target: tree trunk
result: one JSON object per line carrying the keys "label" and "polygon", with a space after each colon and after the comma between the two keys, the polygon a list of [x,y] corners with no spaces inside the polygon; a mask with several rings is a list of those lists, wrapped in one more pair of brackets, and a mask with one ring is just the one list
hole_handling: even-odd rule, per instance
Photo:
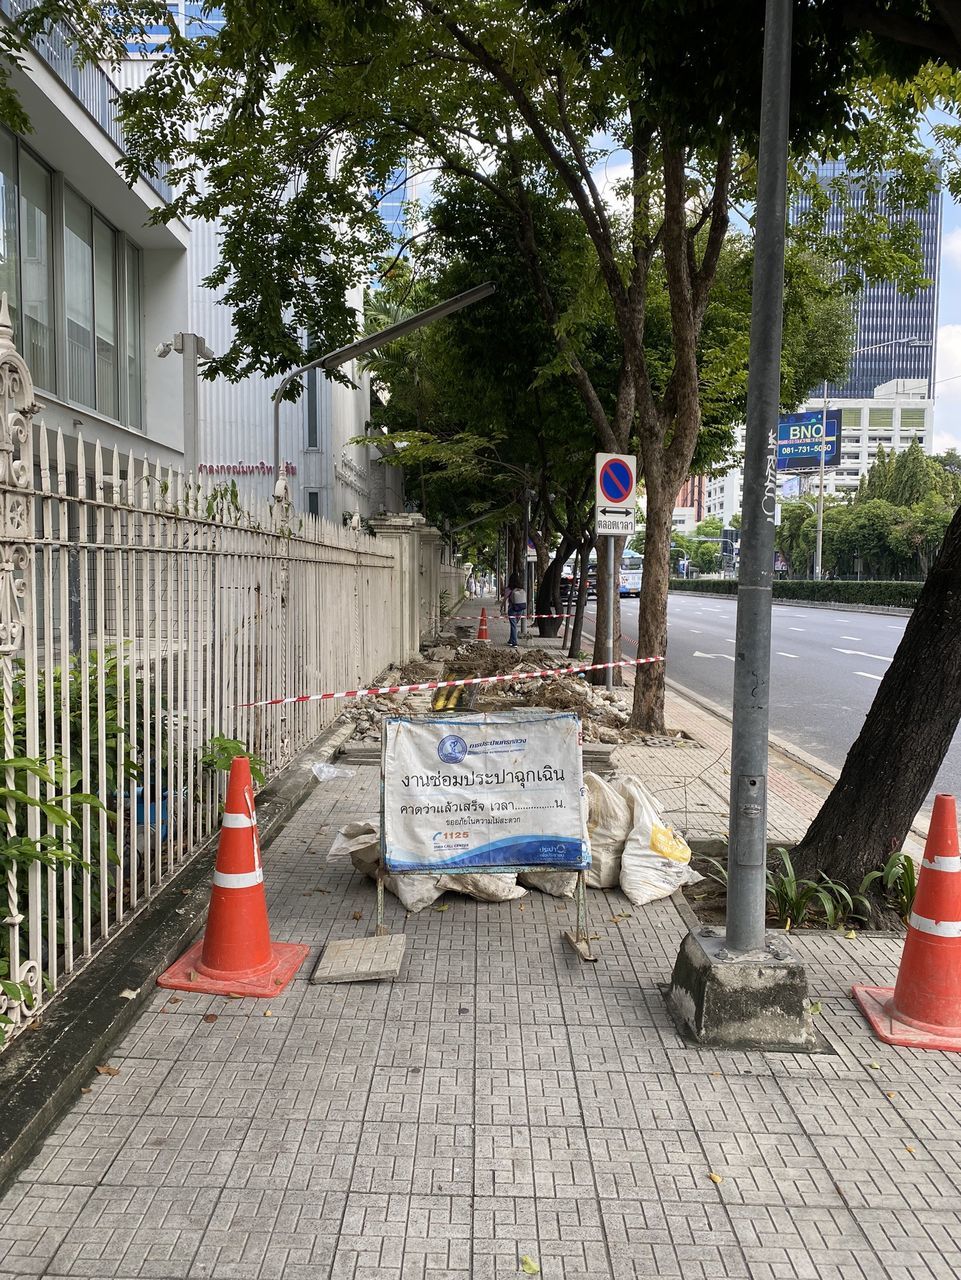
{"label": "tree trunk", "polygon": [[[660,476],[654,481],[648,476],[644,563],[638,614],[638,657],[667,656],[667,597],[669,581],[672,520],[675,495]],[[664,707],[665,662],[641,665],[636,668],[631,727],[650,733],[665,732]]]}
{"label": "tree trunk", "polygon": [[[576,602],[574,606],[574,616],[568,656],[575,659],[581,650],[584,617],[588,596],[588,588],[589,556],[593,539],[588,538],[582,543],[580,555],[580,575],[577,583]],[[574,593],[572,589],[571,597],[573,601]]]}
{"label": "tree trunk", "polygon": [[859,735],[846,758],[839,780],[796,851],[795,867],[806,875],[820,870],[855,887],[867,872],[883,864],[891,853],[902,848],[911,823],[928,794],[961,719],[961,507],[951,522],[941,549]]}
{"label": "tree trunk", "polygon": [[507,577],[517,576],[521,581],[525,581],[526,565],[526,548],[523,544],[523,530],[517,522],[512,522],[509,527],[509,551]]}
{"label": "tree trunk", "polygon": [[[570,554],[574,544],[565,536],[553,558],[547,567],[541,579],[536,595],[532,612],[539,615],[545,615],[551,613],[561,613],[561,577],[563,568]],[[536,624],[540,637],[556,637],[564,621],[560,618],[555,621],[540,616]]]}
{"label": "tree trunk", "polygon": [[[608,536],[602,536],[597,539],[597,584],[595,636],[592,663],[604,663],[608,662],[607,649],[607,604],[609,591],[614,591],[614,617],[613,660],[617,661],[622,657],[621,642],[621,627],[619,587],[619,569],[626,538],[613,538],[614,548],[614,572],[613,583],[608,580]],[[606,670],[590,673],[591,682],[600,685],[606,684]],[[615,667],[613,685],[623,685],[623,670]]]}

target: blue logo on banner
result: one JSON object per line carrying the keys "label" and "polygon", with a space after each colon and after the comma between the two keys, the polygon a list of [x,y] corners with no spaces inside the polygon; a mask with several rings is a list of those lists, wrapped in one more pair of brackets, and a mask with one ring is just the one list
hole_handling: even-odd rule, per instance
{"label": "blue logo on banner", "polygon": [[437,752],[441,761],[448,764],[458,764],[463,761],[467,753],[467,745],[463,738],[456,735],[447,735],[438,743]]}

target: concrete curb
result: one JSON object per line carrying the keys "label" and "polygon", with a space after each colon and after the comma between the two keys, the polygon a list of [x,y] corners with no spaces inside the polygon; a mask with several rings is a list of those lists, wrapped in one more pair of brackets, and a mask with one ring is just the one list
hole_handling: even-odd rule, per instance
{"label": "concrete curb", "polygon": [[[205,919],[219,833],[201,847],[151,903],[130,920],[111,943],[98,952],[36,1023],[22,1032],[7,1051],[0,1054],[0,1189],[1,1193],[73,1101],[97,1065],[109,1058],[111,1049],[134,1020],[153,991],[155,979],[199,934]],[[333,760],[353,733],[353,723],[334,722],[257,796],[258,827],[262,849],[268,847],[317,783],[310,769],[315,762]],[[136,993],[131,999],[120,995],[125,989]]]}

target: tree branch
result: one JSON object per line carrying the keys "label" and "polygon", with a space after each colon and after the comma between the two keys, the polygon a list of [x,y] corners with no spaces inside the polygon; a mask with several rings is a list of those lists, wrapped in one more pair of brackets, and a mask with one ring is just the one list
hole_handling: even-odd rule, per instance
{"label": "tree branch", "polygon": [[518,227],[518,244],[527,261],[545,322],[550,326],[559,349],[566,359],[572,380],[584,403],[599,438],[610,451],[617,451],[617,443],[605,410],[587,372],[566,336],[560,331],[558,311],[542,270],[532,210],[522,181],[519,160],[509,151],[509,158],[514,174],[517,196],[516,204],[520,212]]}
{"label": "tree branch", "polygon": [[422,11],[436,20],[509,95],[533,137],[553,167],[577,206],[596,251],[604,280],[610,294],[617,319],[622,327],[628,324],[626,291],[619,271],[612,241],[597,217],[590,197],[577,171],[560,151],[540,117],[530,97],[500,59],[478,39],[471,35],[431,0],[416,0]]}
{"label": "tree branch", "polygon": [[850,29],[863,31],[904,44],[922,49],[939,57],[956,69],[961,69],[961,45],[944,24],[902,16],[880,9],[866,0],[846,0],[842,10],[843,23]]}
{"label": "tree branch", "polygon": [[564,75],[562,67],[557,69],[557,88],[554,95],[562,133],[571,149],[583,182],[587,188],[600,225],[608,240],[613,240],[606,208],[601,197],[592,173],[587,163],[586,156],[570,120],[567,108],[567,97],[564,85]]}

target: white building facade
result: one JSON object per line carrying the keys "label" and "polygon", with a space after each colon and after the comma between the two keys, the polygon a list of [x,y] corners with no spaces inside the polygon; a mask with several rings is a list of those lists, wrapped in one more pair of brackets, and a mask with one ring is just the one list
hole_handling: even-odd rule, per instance
{"label": "white building facade", "polygon": [[51,28],[11,77],[33,127],[24,139],[0,129],[0,287],[7,293],[18,348],[29,363],[46,428],[63,432],[70,455],[78,437],[107,451],[117,449],[126,464],[130,456],[176,467],[183,455],[182,372],[175,362],[160,363],[146,354],[172,329],[184,326],[187,297],[187,229],[179,223],[149,227],[149,214],[171,194],[162,176],[143,177],[130,189],[116,168],[124,153],[124,140],[111,104],[118,87],[99,66],[74,67],[70,28],[61,23]]}
{"label": "white building facade", "polygon": [[[873,398],[832,400],[829,407],[841,415],[841,449],[839,465],[825,469],[825,494],[842,494],[856,492],[861,475],[866,475],[877,456],[879,447],[887,454],[903,452],[916,440],[927,455],[933,454],[934,402],[928,397],[926,380],[897,379],[877,387]],[[721,477],[708,479],[706,506],[707,516],[720,516],[726,525],[733,515],[741,511],[743,496],[743,455],[745,427],[736,428],[737,465]],[[778,472],[778,498],[791,497],[792,479],[800,475],[800,491],[817,493],[818,471],[799,473]],[[822,402],[816,397],[800,407],[806,411],[819,411]],[[786,481],[789,494],[784,493]]]}
{"label": "white building facade", "polygon": [[[353,362],[342,370],[354,385],[346,386],[317,373],[308,375],[298,401],[283,401],[280,414],[281,456],[295,508],[339,523],[356,512],[364,517],[403,510],[401,471],[381,464],[377,447],[349,443],[369,432],[370,390],[368,377]],[[193,434],[186,450],[200,477],[214,484],[235,482],[242,497],[265,499],[273,495],[276,483],[273,455],[273,393],[281,379],[254,373],[238,382],[205,379],[199,376],[185,388],[184,415]],[[188,343],[175,341],[178,330],[194,336],[216,355],[230,346],[234,333],[230,311],[204,281],[219,263],[219,225],[190,218],[185,258],[185,307],[181,321],[161,334],[159,341],[186,350]],[[170,6],[184,32],[197,36],[214,34],[224,20],[217,9],[201,14],[196,5],[176,0]],[[153,66],[152,57],[132,48],[119,73],[124,88],[142,84]],[[153,346],[148,346],[148,362],[181,366],[179,356],[158,361]],[[360,288],[349,300],[360,315],[364,301]],[[154,41],[161,41],[167,32],[157,27]],[[189,360],[184,368],[189,384],[193,379]]]}

